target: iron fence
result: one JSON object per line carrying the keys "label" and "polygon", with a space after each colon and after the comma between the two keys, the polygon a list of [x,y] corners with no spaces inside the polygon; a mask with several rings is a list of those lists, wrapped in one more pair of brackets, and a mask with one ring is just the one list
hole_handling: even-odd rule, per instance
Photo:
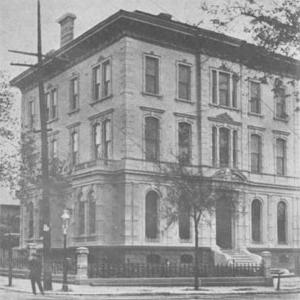
{"label": "iron fence", "polygon": [[[12,268],[15,269],[19,269],[23,270],[28,269],[28,257],[16,256],[12,258]],[[55,274],[62,274],[63,272],[63,260],[53,260],[51,261],[52,273]],[[9,265],[8,255],[1,254],[3,255],[0,255],[0,268],[8,269]],[[76,274],[76,264],[74,260],[69,260],[67,266],[68,264],[68,274]]]}
{"label": "iron fence", "polygon": [[[136,264],[132,263],[118,264],[109,264],[89,263],[89,277],[91,278],[132,277],[140,278],[141,277],[190,277],[194,276],[194,266],[191,264]],[[200,277],[210,277],[233,276],[263,276],[263,265],[252,265],[200,265],[198,269],[198,273]]]}

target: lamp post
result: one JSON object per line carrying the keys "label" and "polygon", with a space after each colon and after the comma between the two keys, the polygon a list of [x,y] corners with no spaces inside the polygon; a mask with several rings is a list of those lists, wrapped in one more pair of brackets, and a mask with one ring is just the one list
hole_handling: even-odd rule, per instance
{"label": "lamp post", "polygon": [[67,278],[67,237],[67,232],[69,225],[70,218],[70,214],[68,209],[64,209],[63,215],[61,216],[62,220],[62,227],[63,231],[64,239],[63,266],[63,281],[62,290],[64,291],[68,291]]}

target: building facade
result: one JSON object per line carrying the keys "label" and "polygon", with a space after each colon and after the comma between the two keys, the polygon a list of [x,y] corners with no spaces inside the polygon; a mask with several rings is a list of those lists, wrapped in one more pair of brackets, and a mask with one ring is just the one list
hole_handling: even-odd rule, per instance
{"label": "building facade", "polygon": [[[300,167],[299,144],[300,129],[299,118],[299,62],[276,54],[267,54],[260,49],[243,41],[174,21],[170,15],[162,14],[156,16],[137,11],[133,12],[120,11],[73,40],[72,32],[75,15],[66,14],[60,21],[62,34],[61,48],[44,59],[45,96],[49,134],[49,155],[70,162],[72,187],[68,196],[51,201],[52,248],[62,248],[61,216],[64,207],[69,208],[72,213],[68,242],[69,247],[87,246],[90,251],[90,259],[111,261],[152,263],[162,261],[191,262],[194,239],[191,224],[178,224],[167,229],[161,210],[165,191],[156,181],[160,174],[156,163],[173,162],[180,156],[192,168],[196,168],[208,177],[220,178],[236,184],[240,203],[237,216],[233,217],[225,202],[218,202],[210,223],[200,222],[199,239],[203,262],[213,257],[231,260],[237,251],[253,259],[258,259],[252,254],[267,250],[272,252],[273,265],[293,269],[300,259]],[[22,126],[26,133],[39,127],[39,109],[36,70],[29,69],[11,81],[22,90]],[[21,245],[39,241],[39,195],[34,192],[22,205],[22,228]]]}

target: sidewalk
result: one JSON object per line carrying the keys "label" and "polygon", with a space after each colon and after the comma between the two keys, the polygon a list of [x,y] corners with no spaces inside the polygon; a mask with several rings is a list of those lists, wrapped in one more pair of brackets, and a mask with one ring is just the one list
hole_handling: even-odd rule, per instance
{"label": "sidewalk", "polygon": [[[278,292],[275,287],[220,287],[201,287],[197,292],[191,287],[145,287],[141,286],[133,287],[121,287],[111,286],[109,287],[99,286],[77,285],[69,284],[69,292],[62,292],[62,283],[53,283],[53,291],[47,291],[46,294],[53,295],[103,295],[107,296],[112,295],[124,296],[143,295],[165,295],[198,294],[208,295],[211,294],[227,295],[236,294],[266,294],[289,293],[300,293],[300,278],[296,277],[287,284],[283,284],[282,289]],[[31,287],[29,279],[13,278],[13,286],[8,288],[8,278],[4,276],[0,276],[0,289],[11,290],[24,293],[31,293]],[[274,280],[274,286],[276,286],[276,280]]]}

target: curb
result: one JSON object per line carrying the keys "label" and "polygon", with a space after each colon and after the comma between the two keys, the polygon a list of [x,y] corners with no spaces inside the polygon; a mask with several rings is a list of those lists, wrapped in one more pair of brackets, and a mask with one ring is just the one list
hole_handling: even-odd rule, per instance
{"label": "curb", "polygon": [[[193,295],[222,295],[226,296],[243,295],[262,295],[267,294],[265,295],[274,294],[278,295],[281,294],[295,294],[300,293],[300,288],[296,288],[294,289],[282,290],[278,291],[274,290],[268,291],[241,291],[219,292],[219,293],[207,291],[194,291],[188,292],[190,291],[185,291],[185,293],[171,292],[156,292],[126,293],[74,293],[70,292],[54,291],[47,292],[44,294],[48,296],[55,295],[59,295],[64,296],[62,295],[75,296],[132,296],[170,296]],[[3,286],[0,286],[0,290],[12,291],[21,293],[32,294],[31,291],[24,290],[16,288],[11,288]]]}

